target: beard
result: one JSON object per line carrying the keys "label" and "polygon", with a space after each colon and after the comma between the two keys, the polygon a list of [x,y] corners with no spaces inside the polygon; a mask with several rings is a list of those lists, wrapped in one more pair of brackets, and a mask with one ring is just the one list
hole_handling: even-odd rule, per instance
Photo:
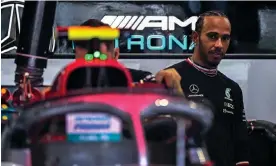
{"label": "beard", "polygon": [[213,61],[209,60],[209,55],[207,51],[207,53],[204,51],[208,49],[206,48],[205,48],[203,43],[199,37],[199,42],[198,46],[199,50],[199,54],[201,58],[201,59],[205,65],[211,68],[217,68],[218,64],[219,66],[220,61]]}

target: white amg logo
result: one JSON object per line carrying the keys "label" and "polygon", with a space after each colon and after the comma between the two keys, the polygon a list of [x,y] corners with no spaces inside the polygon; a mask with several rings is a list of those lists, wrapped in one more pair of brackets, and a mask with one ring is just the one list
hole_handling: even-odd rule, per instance
{"label": "white amg logo", "polygon": [[175,30],[175,26],[176,24],[181,27],[186,27],[190,25],[192,30],[195,30],[196,24],[198,18],[197,16],[193,16],[183,21],[179,19],[174,16],[120,16],[108,15],[103,17],[101,21],[109,25],[113,28],[125,29],[129,29],[141,31],[145,29],[146,28],[160,28],[165,31],[168,30],[172,31]]}

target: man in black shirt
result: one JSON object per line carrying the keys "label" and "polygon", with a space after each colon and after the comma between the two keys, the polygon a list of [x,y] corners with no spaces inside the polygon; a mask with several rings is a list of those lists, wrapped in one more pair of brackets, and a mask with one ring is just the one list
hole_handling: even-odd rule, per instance
{"label": "man in black shirt", "polygon": [[[101,41],[100,49],[101,53],[102,53],[106,54],[109,59],[116,59],[116,61],[119,57],[119,48],[114,48],[114,41]],[[78,59],[84,59],[88,51],[87,49],[88,41],[75,41],[75,58]],[[138,82],[143,79],[149,75],[153,74],[152,73],[145,71],[132,69],[128,69],[130,72],[132,76],[133,82]],[[81,26],[99,27],[102,26],[110,26],[98,20],[94,19],[90,19],[81,24]]]}
{"label": "man in black shirt", "polygon": [[157,73],[156,78],[157,82],[161,82],[165,75],[174,75],[170,78],[176,79],[179,83],[187,98],[193,100],[202,100],[205,98],[209,100],[214,106],[214,118],[213,126],[210,130],[205,139],[210,157],[214,161],[216,166],[232,166],[236,165],[241,166],[249,165],[248,147],[247,136],[248,136],[244,109],[242,91],[239,85],[235,82],[217,70],[217,67],[227,51],[230,41],[231,25],[227,16],[220,12],[210,11],[200,15],[196,25],[196,30],[192,33],[192,38],[196,45],[192,57],[185,60]]}

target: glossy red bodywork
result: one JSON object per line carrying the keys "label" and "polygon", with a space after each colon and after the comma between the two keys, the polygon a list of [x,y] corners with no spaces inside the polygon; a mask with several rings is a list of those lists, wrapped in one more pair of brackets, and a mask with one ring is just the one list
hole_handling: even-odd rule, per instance
{"label": "glossy red bodywork", "polygon": [[[143,121],[141,117],[141,113],[146,110],[149,106],[154,105],[158,105],[158,101],[165,99],[169,102],[176,99],[175,98],[160,94],[150,92],[138,93],[121,93],[117,92],[103,93],[99,93],[76,96],[68,98],[67,101],[70,103],[86,102],[91,103],[100,103],[108,105],[123,111],[130,115],[132,122],[136,139],[137,147],[139,152],[140,160],[140,165],[144,165],[142,162],[144,158],[147,158],[147,145],[143,125]],[[155,83],[138,83],[133,86],[132,82],[133,82],[129,71],[122,65],[115,60],[99,61],[94,61],[76,60],[65,67],[58,78],[57,91],[51,92],[46,93],[45,98],[59,97],[66,96],[67,94],[66,86],[69,75],[75,70],[81,67],[87,66],[88,67],[112,67],[123,71],[128,81],[128,89],[136,88],[153,89],[163,89],[166,87],[164,85]],[[66,138],[62,137],[54,138],[46,136],[40,141],[59,140],[63,140]],[[212,163],[206,163],[206,165],[210,166]],[[154,111],[153,109],[149,111]]]}
{"label": "glossy red bodywork", "polygon": [[[16,106],[21,106],[27,103],[23,101],[22,102],[20,98],[24,93],[24,92],[22,88],[19,88],[15,90],[12,96],[12,102],[13,106],[18,107]],[[35,88],[32,88],[31,93],[31,97],[29,101],[28,100],[28,104],[34,103],[42,100],[43,98],[43,96],[39,89]]]}
{"label": "glossy red bodywork", "polygon": [[76,102],[97,102],[110,105],[126,112],[130,115],[132,120],[138,147],[140,153],[141,152],[144,156],[146,153],[146,145],[144,131],[141,116],[141,112],[143,111],[149,106],[153,104],[159,99],[165,99],[168,97],[160,95],[151,93],[139,94],[118,94],[115,93],[111,94],[99,94],[76,97],[69,100],[69,101]]}
{"label": "glossy red bodywork", "polygon": [[68,78],[73,71],[79,68],[88,67],[110,67],[115,69],[120,70],[124,73],[126,77],[128,82],[127,83],[129,88],[133,87],[132,86],[132,78],[129,72],[125,67],[115,60],[105,60],[107,61],[97,60],[98,59],[90,61],[82,60],[76,60],[73,62],[69,64],[61,71],[59,77],[56,79],[58,79],[58,83],[56,86],[57,91],[50,91],[45,93],[45,98],[58,97],[65,96],[67,93],[66,86]]}

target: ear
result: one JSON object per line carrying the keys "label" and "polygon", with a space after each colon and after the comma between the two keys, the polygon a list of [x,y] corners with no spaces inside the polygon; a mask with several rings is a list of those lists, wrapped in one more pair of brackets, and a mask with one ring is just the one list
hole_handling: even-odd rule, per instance
{"label": "ear", "polygon": [[114,59],[117,60],[118,60],[120,53],[120,49],[118,48],[114,48]]}
{"label": "ear", "polygon": [[199,40],[199,36],[198,32],[194,31],[193,30],[192,34],[191,38],[192,36],[192,41],[197,44]]}

